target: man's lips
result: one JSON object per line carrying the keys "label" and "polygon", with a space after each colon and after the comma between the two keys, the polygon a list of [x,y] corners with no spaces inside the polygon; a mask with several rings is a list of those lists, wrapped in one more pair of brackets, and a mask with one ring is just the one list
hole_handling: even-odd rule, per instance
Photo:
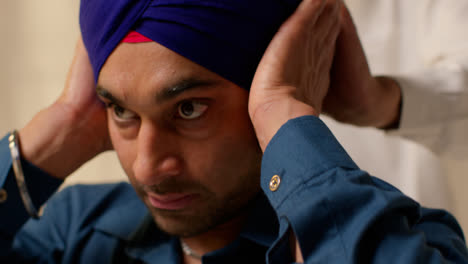
{"label": "man's lips", "polygon": [[147,193],[148,200],[151,205],[156,208],[170,210],[179,210],[185,208],[191,204],[195,199],[198,196],[194,194],[182,194],[176,193],[172,194],[158,195],[151,193]]}

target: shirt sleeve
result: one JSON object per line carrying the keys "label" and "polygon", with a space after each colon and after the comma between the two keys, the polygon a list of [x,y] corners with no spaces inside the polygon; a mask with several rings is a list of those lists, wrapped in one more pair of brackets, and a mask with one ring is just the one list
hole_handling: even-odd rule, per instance
{"label": "shirt sleeve", "polygon": [[288,121],[278,132],[267,147],[263,157],[261,183],[262,188],[276,212],[280,222],[280,232],[277,240],[268,252],[268,263],[281,263],[290,262],[289,230],[294,231],[306,263],[468,263],[468,254],[462,231],[454,218],[446,211],[425,209],[390,185],[361,171],[354,163],[321,120],[313,116],[305,116]]}
{"label": "shirt sleeve", "polygon": [[[12,167],[12,161],[8,144],[8,138],[6,135],[0,142],[0,189],[4,194],[4,199],[0,203],[0,259],[9,254],[14,236],[22,226],[29,218],[28,214],[21,199]],[[26,185],[34,205],[38,209],[56,190],[60,185],[63,182],[50,176],[46,173],[29,162],[23,159],[22,162]]]}
{"label": "shirt sleeve", "polygon": [[452,158],[468,157],[468,139],[466,135],[468,128],[468,37],[466,30],[468,23],[468,1],[433,1],[425,7],[424,15],[419,21],[420,34],[419,55],[425,63],[422,67],[398,76],[392,76],[400,85],[402,92],[402,111],[400,128],[389,133],[415,141],[425,146],[435,153],[441,156],[448,156]]}

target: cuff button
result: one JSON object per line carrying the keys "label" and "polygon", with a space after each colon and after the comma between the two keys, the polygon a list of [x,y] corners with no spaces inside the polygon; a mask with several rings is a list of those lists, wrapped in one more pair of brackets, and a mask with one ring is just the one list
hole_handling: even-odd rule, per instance
{"label": "cuff button", "polygon": [[6,190],[2,189],[0,189],[0,203],[4,203],[7,199],[7,195],[8,197]]}
{"label": "cuff button", "polygon": [[279,176],[278,175],[274,175],[271,179],[270,181],[269,188],[272,192],[276,191],[279,187],[281,180]]}

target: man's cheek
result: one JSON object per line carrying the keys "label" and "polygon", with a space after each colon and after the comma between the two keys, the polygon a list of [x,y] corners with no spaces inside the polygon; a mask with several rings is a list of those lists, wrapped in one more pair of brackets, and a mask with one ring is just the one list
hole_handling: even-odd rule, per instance
{"label": "man's cheek", "polygon": [[133,169],[133,165],[136,159],[137,154],[136,150],[137,150],[136,142],[135,144],[130,144],[126,143],[123,141],[118,139],[112,138],[113,145],[116,152],[121,165],[128,177],[134,177]]}

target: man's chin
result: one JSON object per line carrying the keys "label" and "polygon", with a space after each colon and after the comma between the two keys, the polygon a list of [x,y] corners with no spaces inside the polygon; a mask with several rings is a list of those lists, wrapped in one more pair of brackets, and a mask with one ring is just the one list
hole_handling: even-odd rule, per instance
{"label": "man's chin", "polygon": [[206,216],[195,215],[191,215],[175,212],[169,212],[165,211],[161,212],[152,212],[153,219],[160,230],[170,235],[181,237],[190,237],[198,235],[208,231],[216,225],[210,221],[207,221]]}
{"label": "man's chin", "polygon": [[234,198],[228,198],[222,201],[217,201],[212,200],[204,203],[199,203],[195,206],[180,210],[175,210],[159,209],[154,207],[147,203],[149,209],[158,228],[168,234],[180,237],[193,237],[215,229],[217,227],[230,222],[235,219],[240,219],[248,214],[249,203],[250,199],[239,199],[240,195],[235,195]]}

